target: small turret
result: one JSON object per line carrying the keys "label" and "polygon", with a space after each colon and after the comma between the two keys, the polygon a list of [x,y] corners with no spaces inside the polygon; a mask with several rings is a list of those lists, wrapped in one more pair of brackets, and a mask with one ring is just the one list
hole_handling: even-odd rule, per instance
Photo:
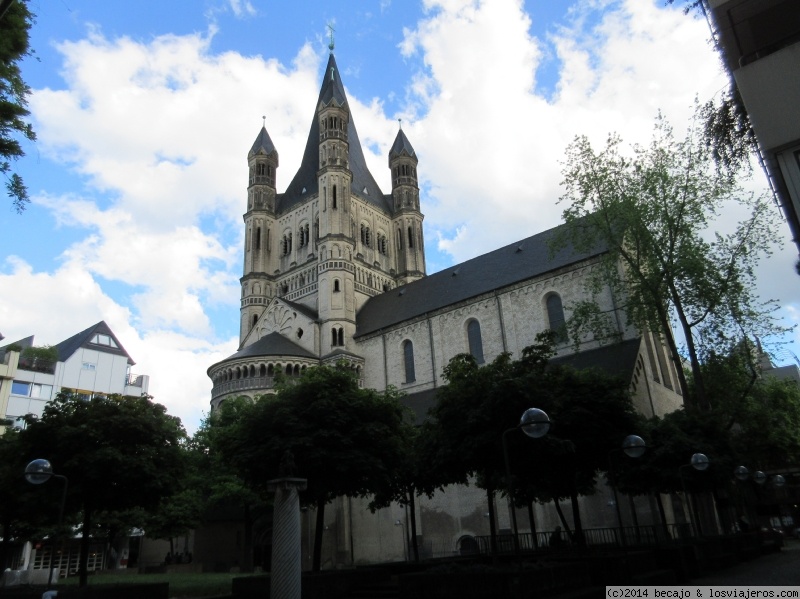
{"label": "small turret", "polygon": [[418,159],[412,146],[401,127],[387,157],[392,176],[392,199],[394,215],[396,253],[397,259],[397,272],[400,279],[399,284],[403,284],[425,276],[425,263],[422,227],[423,216],[420,211],[419,190],[417,174]]}

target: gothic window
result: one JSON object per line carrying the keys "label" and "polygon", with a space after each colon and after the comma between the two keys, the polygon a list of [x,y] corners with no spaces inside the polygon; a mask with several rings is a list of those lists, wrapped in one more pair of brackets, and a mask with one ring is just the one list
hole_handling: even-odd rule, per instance
{"label": "gothic window", "polygon": [[309,225],[307,222],[304,227],[306,244],[310,243],[310,230]]}
{"label": "gothic window", "polygon": [[254,241],[254,249],[256,250],[260,250],[261,248],[261,229],[259,226],[256,230],[256,233]]}
{"label": "gothic window", "polygon": [[337,209],[337,187],[335,184],[332,188],[332,209]]}
{"label": "gothic window", "polygon": [[414,242],[413,237],[412,228],[410,225],[408,228],[408,245],[409,249],[414,247]]}
{"label": "gothic window", "polygon": [[403,249],[403,238],[402,233],[400,229],[397,230],[398,249]]}
{"label": "gothic window", "polygon": [[331,335],[332,339],[331,344],[333,346],[337,346],[338,337],[337,335],[337,331],[335,327],[334,326],[331,330]]}
{"label": "gothic window", "polygon": [[554,332],[556,336],[556,341],[560,343],[567,340],[566,324],[565,319],[562,302],[560,297],[557,293],[552,293],[546,297],[546,306],[549,326],[550,330]]}
{"label": "gothic window", "polygon": [[339,346],[344,346],[344,335],[343,328],[339,328],[338,333],[338,342]]}
{"label": "gothic window", "polygon": [[319,238],[320,227],[319,226],[319,218],[316,218],[315,221],[314,225],[314,229],[315,239],[318,240]]}
{"label": "gothic window", "polygon": [[472,318],[467,325],[467,332],[469,352],[476,360],[478,364],[483,364],[484,360],[481,331],[480,325],[478,321]]}
{"label": "gothic window", "polygon": [[405,383],[411,383],[415,381],[415,376],[414,353],[413,344],[409,339],[403,342],[403,349],[405,372]]}
{"label": "gothic window", "polygon": [[259,163],[258,165],[257,163],[257,174],[258,176],[262,176],[266,174],[265,166],[263,163]]}
{"label": "gothic window", "polygon": [[334,279],[334,283],[333,290],[335,292],[340,292],[340,282],[338,279]]}
{"label": "gothic window", "polygon": [[257,323],[258,317],[257,315],[253,315],[252,318],[251,325],[251,329],[255,327],[256,323]]}

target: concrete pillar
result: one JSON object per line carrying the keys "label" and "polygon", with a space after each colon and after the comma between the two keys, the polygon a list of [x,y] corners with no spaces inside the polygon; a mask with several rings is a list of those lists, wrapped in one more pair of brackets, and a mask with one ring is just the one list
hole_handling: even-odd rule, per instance
{"label": "concrete pillar", "polygon": [[301,542],[300,509],[298,492],[306,489],[308,479],[285,477],[268,481],[268,490],[275,492],[274,503],[271,578],[271,599],[301,599]]}

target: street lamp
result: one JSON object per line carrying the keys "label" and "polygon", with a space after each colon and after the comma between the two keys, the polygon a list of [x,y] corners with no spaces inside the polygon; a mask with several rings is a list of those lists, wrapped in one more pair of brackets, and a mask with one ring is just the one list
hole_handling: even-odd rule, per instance
{"label": "street lamp", "polygon": [[[35,459],[26,466],[24,475],[27,482],[36,485],[44,484],[52,478],[61,479],[64,484],[57,522],[57,528],[61,528],[65,506],[68,487],[68,480],[66,476],[55,474],[51,464],[47,459]],[[54,533],[51,543],[50,567],[48,572],[47,591],[51,590],[55,558],[56,540],[56,536]]]}
{"label": "street lamp", "polygon": [[[506,436],[517,429],[522,430],[524,434],[531,438],[537,439],[543,437],[548,433],[551,423],[549,417],[543,410],[536,408],[529,408],[522,415],[518,425],[503,432],[502,437],[502,444],[503,448],[506,473],[506,485],[511,505],[511,514],[514,552],[517,556],[520,550],[518,536],[518,531],[516,515],[511,488],[511,476],[509,456]],[[536,546],[536,532],[532,531],[534,546]]]}
{"label": "street lamp", "polygon": [[684,495],[689,506],[690,519],[692,520],[697,533],[702,534],[702,532],[698,516],[694,509],[693,504],[688,495],[683,474],[684,469],[691,468],[701,472],[707,470],[710,464],[709,458],[704,453],[696,453],[691,456],[689,464],[685,464],[679,467],[679,475],[681,479]]}
{"label": "street lamp", "polygon": [[620,542],[624,546],[626,543],[624,537],[621,513],[619,504],[613,456],[618,453],[623,453],[631,458],[639,458],[644,454],[647,448],[646,442],[640,436],[634,435],[629,435],[624,439],[621,447],[610,450],[608,454],[610,480],[614,496],[615,509],[617,517]]}

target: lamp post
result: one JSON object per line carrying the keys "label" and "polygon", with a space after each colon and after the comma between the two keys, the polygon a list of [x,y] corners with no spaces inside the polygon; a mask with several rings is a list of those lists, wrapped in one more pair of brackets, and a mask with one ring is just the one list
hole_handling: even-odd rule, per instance
{"label": "lamp post", "polygon": [[686,488],[685,480],[683,474],[684,469],[691,468],[697,471],[703,471],[707,470],[710,464],[709,458],[704,453],[696,453],[691,456],[689,464],[685,464],[679,467],[679,475],[681,479],[684,495],[689,506],[689,513],[693,526],[698,534],[702,536],[702,532],[698,516],[694,509],[693,504],[689,498]]}
{"label": "lamp post", "polygon": [[614,498],[615,508],[618,524],[620,542],[623,546],[626,544],[624,536],[622,519],[619,504],[613,456],[618,453],[623,453],[631,458],[639,458],[644,454],[647,448],[646,442],[640,436],[634,435],[628,435],[623,441],[622,446],[611,450],[608,455],[609,467],[609,472]]}
{"label": "lamp post", "polygon": [[408,537],[407,528],[404,522],[397,518],[394,524],[396,526],[401,526],[403,530],[403,537],[404,535],[403,543],[404,557],[406,562],[410,561],[409,560]]}
{"label": "lamp post", "polygon": [[[507,443],[507,435],[512,432],[521,429],[528,437],[536,439],[543,437],[548,433],[551,423],[549,417],[543,410],[536,408],[529,408],[523,413],[519,424],[515,427],[506,430],[502,435],[502,443],[504,455],[504,460],[506,472],[506,484],[511,506],[512,533],[514,553],[518,555],[520,550],[518,536],[518,530],[516,517],[516,513],[511,495],[511,476],[509,455]],[[535,544],[535,533],[533,534]]]}
{"label": "lamp post", "polygon": [[[68,480],[66,476],[54,474],[51,463],[45,459],[35,459],[26,466],[24,475],[27,482],[35,485],[44,484],[52,478],[61,479],[64,484],[57,522],[57,528],[61,528],[65,506],[68,487]],[[48,572],[47,591],[52,588],[52,582],[55,558],[56,540],[56,536],[54,533],[51,543],[50,567]]]}

